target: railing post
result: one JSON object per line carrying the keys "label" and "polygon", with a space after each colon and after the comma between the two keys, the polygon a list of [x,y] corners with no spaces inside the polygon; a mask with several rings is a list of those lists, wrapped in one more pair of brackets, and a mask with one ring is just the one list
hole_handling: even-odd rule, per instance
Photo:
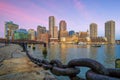
{"label": "railing post", "polygon": [[19,45],[23,48],[23,52],[26,52],[27,48],[27,43],[19,43]]}
{"label": "railing post", "polygon": [[115,62],[115,66],[116,68],[120,68],[120,59],[116,59]]}
{"label": "railing post", "polygon": [[43,54],[46,55],[47,54],[47,50],[46,43],[44,43]]}

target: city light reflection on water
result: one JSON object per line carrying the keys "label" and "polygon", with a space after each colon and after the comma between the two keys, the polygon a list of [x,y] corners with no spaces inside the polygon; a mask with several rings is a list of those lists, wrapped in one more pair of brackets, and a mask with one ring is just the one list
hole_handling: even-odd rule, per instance
{"label": "city light reflection on water", "polygon": [[[105,67],[110,68],[115,68],[115,60],[118,58],[120,58],[120,45],[109,46],[107,45],[103,45],[100,47],[90,47],[90,45],[89,45],[86,47],[81,47],[80,45],[66,44],[63,44],[59,45],[50,45],[47,47],[48,51],[47,55],[46,56],[42,54],[43,47],[39,46],[41,45],[36,45],[36,49],[34,50],[35,51],[31,50],[34,56],[38,58],[45,59],[49,60],[56,59],[60,60],[63,64],[67,64],[70,60],[74,59],[83,58],[88,58],[93,59],[99,62],[105,66]],[[82,68],[84,67],[80,68],[81,70],[80,74],[78,76],[86,77],[85,76],[84,72],[85,73],[88,69],[89,68]],[[60,79],[67,80],[65,79],[69,80],[69,78],[65,77],[58,77],[57,75],[58,80],[62,80]]]}

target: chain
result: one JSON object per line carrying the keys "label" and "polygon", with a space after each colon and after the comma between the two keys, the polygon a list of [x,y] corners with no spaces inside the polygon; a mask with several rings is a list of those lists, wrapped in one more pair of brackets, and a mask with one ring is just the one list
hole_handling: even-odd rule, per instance
{"label": "chain", "polygon": [[[52,73],[58,76],[70,76],[68,77],[72,80],[120,80],[120,70],[119,68],[115,68],[113,69],[109,68],[109,69],[104,67],[103,65],[96,61],[91,59],[87,58],[74,59],[70,61],[69,61],[67,65],[63,65],[61,61],[59,60],[51,60],[50,62],[46,60],[43,60],[35,58],[29,54],[29,50],[28,52],[27,47],[25,44],[23,46],[26,53],[26,54],[31,61],[39,66],[41,66],[46,70],[50,70],[51,72]],[[80,72],[80,68],[77,67],[87,67],[91,69],[87,71],[86,74],[86,79],[83,79],[77,76],[77,74],[81,73]]]}

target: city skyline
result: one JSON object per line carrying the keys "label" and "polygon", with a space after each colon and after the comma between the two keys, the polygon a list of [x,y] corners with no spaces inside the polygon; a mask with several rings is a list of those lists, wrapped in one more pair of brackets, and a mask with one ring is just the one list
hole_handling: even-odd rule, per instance
{"label": "city skyline", "polygon": [[[53,0],[49,1],[45,0],[30,0],[32,1],[25,0],[24,2],[19,0],[18,1],[14,0],[1,0],[0,3],[0,18],[1,16],[0,23],[0,37],[4,37],[4,27],[5,21],[12,21],[17,24],[18,24],[20,28],[30,29],[34,29],[36,30],[38,25],[44,26],[48,29],[49,29],[48,18],[50,16],[54,16],[56,19],[55,25],[59,27],[59,23],[61,20],[65,20],[67,24],[67,29],[68,31],[72,30],[79,31],[85,31],[88,29],[89,31],[89,25],[92,23],[96,23],[98,26],[98,36],[105,36],[105,31],[104,33],[105,27],[105,22],[110,20],[114,20],[115,21],[116,35],[116,39],[120,39],[120,34],[119,30],[120,22],[119,17],[120,12],[118,11],[119,9],[119,1],[107,0],[103,0],[91,2],[91,0],[86,0],[88,1],[82,0]],[[114,5],[116,6],[113,6]]]}

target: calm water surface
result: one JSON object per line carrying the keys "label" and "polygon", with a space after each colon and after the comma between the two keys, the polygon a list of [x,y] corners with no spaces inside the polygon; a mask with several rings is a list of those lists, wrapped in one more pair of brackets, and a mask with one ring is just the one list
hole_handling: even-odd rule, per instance
{"label": "calm water surface", "polygon": [[[109,46],[107,45],[103,45],[100,47],[90,47],[90,45],[87,46],[87,48],[83,46],[70,44],[62,44],[60,45],[52,45],[48,46],[48,53],[47,55],[43,55],[42,53],[42,49],[41,45],[36,45],[36,49],[35,50],[29,49],[34,56],[38,58],[50,60],[54,59],[58,59],[62,61],[63,64],[67,64],[70,60],[74,59],[83,58],[88,58],[93,59],[99,62],[105,66],[105,67],[110,68],[115,68],[115,60],[118,58],[120,58],[120,45]],[[79,75],[78,73],[78,76],[83,77],[85,77],[85,74],[84,73],[89,69],[87,68],[82,68],[80,69],[81,71]],[[62,77],[55,76],[59,79],[57,80],[69,80],[69,78],[61,76]]]}

